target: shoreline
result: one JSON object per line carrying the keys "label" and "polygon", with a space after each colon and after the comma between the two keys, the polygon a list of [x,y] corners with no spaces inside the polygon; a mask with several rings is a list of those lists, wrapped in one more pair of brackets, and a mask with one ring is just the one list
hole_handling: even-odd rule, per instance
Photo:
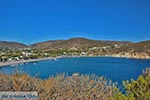
{"label": "shoreline", "polygon": [[0,67],[3,67],[11,65],[15,65],[23,63],[35,62],[45,60],[52,60],[58,58],[56,57],[50,57],[46,58],[36,59],[22,60],[16,61],[4,62],[0,62]]}
{"label": "shoreline", "polygon": [[0,62],[0,67],[5,67],[6,66],[13,65],[11,66],[23,63],[36,62],[46,60],[54,60],[60,58],[65,58],[78,57],[108,57],[121,58],[135,59],[141,59],[146,60],[150,60],[150,58],[144,58],[134,57],[120,56],[112,55],[108,55],[94,56],[90,55],[92,56],[62,56],[52,57],[44,58],[36,59],[22,60],[16,61],[4,62]]}

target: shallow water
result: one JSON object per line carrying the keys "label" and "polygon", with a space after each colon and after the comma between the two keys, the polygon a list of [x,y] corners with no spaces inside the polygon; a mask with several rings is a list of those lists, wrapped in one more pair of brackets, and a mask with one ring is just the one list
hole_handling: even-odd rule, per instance
{"label": "shallow water", "polygon": [[19,65],[14,67],[10,66],[1,67],[1,72],[9,74],[13,73],[16,69],[20,71],[22,71],[32,76],[34,76],[38,74],[38,77],[44,79],[49,77],[50,76],[55,75],[59,73],[67,73],[70,75],[71,75],[76,72],[78,72],[82,74],[95,74],[99,76],[101,76],[101,75],[113,81],[113,82],[117,82],[120,84],[121,84],[123,80],[130,80],[131,78],[135,79],[141,74],[143,69],[147,67],[150,67],[150,60],[136,59],[119,58],[109,57],[78,57],[74,58],[61,58],[57,60],[49,60],[34,62],[32,62],[24,64],[19,64]]}

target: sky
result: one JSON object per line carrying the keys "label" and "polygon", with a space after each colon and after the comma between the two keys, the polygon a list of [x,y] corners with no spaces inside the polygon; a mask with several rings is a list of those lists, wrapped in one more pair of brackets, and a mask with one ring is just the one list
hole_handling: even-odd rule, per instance
{"label": "sky", "polygon": [[63,39],[68,39],[74,37],[82,37],[91,39],[102,40],[110,40],[129,41],[133,41],[135,42],[139,41],[150,40],[150,0],[0,0],[0,40],[11,41],[15,41],[30,44],[37,42],[50,40]]}

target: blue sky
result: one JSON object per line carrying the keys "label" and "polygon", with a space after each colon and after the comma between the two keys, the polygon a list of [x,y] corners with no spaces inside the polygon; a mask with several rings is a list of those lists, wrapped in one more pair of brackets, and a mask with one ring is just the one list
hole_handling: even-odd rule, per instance
{"label": "blue sky", "polygon": [[49,40],[62,39],[67,39],[73,37],[84,37],[92,39],[103,40],[118,40],[137,41],[150,40],[150,0],[0,0],[0,40],[15,41],[21,42],[29,44],[41,41]]}

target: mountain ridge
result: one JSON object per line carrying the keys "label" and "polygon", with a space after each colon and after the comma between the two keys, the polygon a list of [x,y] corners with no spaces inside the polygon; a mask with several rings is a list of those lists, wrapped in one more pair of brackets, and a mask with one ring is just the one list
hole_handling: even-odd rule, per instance
{"label": "mountain ridge", "polygon": [[79,37],[75,38],[71,38],[66,40],[62,39],[58,40],[50,40],[36,43],[29,45],[23,44],[23,43],[7,41],[0,41],[0,47],[3,48],[17,49],[22,48],[28,48],[28,47],[37,49],[46,50],[57,50],[61,48],[62,49],[66,49],[75,48],[80,50],[84,50],[88,48],[94,47],[98,47],[109,46],[117,45],[121,48],[117,48],[115,51],[117,54],[117,52],[121,52],[125,51],[127,52],[131,51],[140,52],[149,52],[150,50],[150,40],[149,40],[138,42],[134,43],[136,42],[124,41],[117,41],[101,40],[95,40]]}
{"label": "mountain ridge", "polygon": [[57,49],[61,48],[63,49],[76,48],[81,50],[91,47],[96,47],[109,46],[117,44],[118,45],[123,45],[129,42],[115,41],[107,41],[99,40],[95,40],[84,38],[71,38],[67,40],[59,40],[47,41],[34,44],[33,44],[29,46],[33,48],[46,49]]}
{"label": "mountain ridge", "polygon": [[0,41],[0,48],[7,48],[11,49],[24,48],[28,46],[22,43],[10,41]]}

